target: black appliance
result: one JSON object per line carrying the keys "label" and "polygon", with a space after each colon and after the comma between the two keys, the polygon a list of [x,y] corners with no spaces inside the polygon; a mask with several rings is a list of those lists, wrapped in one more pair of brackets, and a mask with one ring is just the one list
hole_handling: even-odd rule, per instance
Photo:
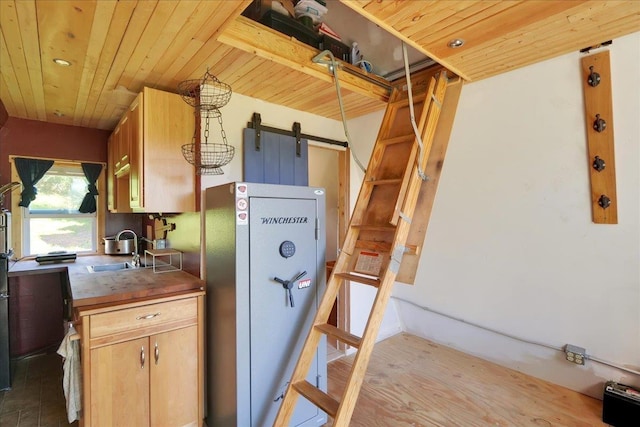
{"label": "black appliance", "polygon": [[624,384],[608,381],[605,385],[603,399],[603,422],[615,427],[636,427],[640,418],[640,390]]}
{"label": "black appliance", "polygon": [[11,384],[11,378],[9,342],[9,318],[8,307],[9,303],[8,274],[8,261],[12,253],[10,245],[11,232],[10,230],[11,216],[9,212],[3,211],[0,214],[0,390],[4,390],[10,388]]}

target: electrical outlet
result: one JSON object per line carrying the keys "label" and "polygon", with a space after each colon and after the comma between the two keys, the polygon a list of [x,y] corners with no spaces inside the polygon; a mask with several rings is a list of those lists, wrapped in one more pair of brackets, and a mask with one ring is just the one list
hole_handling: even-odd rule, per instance
{"label": "electrical outlet", "polygon": [[566,360],[573,363],[581,365],[585,365],[586,355],[586,350],[581,347],[569,344],[568,343],[565,347]]}

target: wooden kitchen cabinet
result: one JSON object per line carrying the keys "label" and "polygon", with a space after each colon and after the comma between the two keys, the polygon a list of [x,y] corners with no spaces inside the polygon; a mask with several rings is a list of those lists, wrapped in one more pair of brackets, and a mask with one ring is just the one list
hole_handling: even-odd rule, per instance
{"label": "wooden kitchen cabinet", "polygon": [[142,189],[143,182],[141,174],[144,168],[142,155],[144,136],[143,128],[144,124],[142,103],[143,99],[143,93],[140,93],[131,105],[128,114],[131,123],[130,144],[130,160],[129,183],[129,206],[138,208],[144,205],[141,200],[143,187]]}
{"label": "wooden kitchen cabinet", "polygon": [[204,413],[203,384],[204,373],[203,350],[203,291],[195,291],[183,295],[108,307],[88,308],[80,311],[83,378],[83,426],[202,426]]}
{"label": "wooden kitchen cabinet", "polygon": [[179,95],[145,87],[127,110],[126,114],[112,135],[113,144],[121,150],[126,150],[126,156],[121,153],[114,153],[114,174],[118,178],[114,188],[116,204],[121,201],[127,207],[117,206],[116,212],[186,212],[195,211],[196,189],[195,171],[193,166],[186,161],[182,155],[181,146],[192,142],[195,126],[193,108],[183,101]]}
{"label": "wooden kitchen cabinet", "polygon": [[143,338],[97,348],[91,351],[92,366],[90,370],[91,380],[91,412],[91,421],[84,425],[103,426],[123,426],[127,425],[144,426],[149,426],[149,365],[148,360],[143,366],[140,362],[140,355],[146,351],[148,356],[148,338]]}
{"label": "wooden kitchen cabinet", "polygon": [[128,184],[128,178],[130,166],[129,155],[131,135],[131,124],[129,116],[125,115],[120,121],[109,138],[108,143],[107,182],[107,205],[109,210],[113,212],[132,212],[129,203],[128,191],[125,191]]}
{"label": "wooden kitchen cabinet", "polygon": [[115,184],[116,186],[115,169],[116,144],[115,140],[116,136],[116,130],[110,135],[108,141],[107,176],[107,207],[109,211],[113,212],[117,212],[116,199],[116,191]]}

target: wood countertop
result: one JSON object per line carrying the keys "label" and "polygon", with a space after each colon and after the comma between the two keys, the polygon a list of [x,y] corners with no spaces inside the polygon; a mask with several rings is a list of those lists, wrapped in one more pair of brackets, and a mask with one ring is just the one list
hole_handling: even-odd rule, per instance
{"label": "wood countertop", "polygon": [[40,264],[33,260],[10,261],[8,277],[53,273],[67,273],[71,300],[74,309],[92,305],[131,302],[137,299],[146,299],[197,290],[204,290],[206,286],[204,281],[184,271],[177,271],[154,273],[152,269],[143,267],[118,271],[109,271],[90,273],[87,267],[92,265],[111,264],[131,261],[129,256],[117,256],[97,255],[95,256],[80,256],[73,262],[67,262],[48,264]]}

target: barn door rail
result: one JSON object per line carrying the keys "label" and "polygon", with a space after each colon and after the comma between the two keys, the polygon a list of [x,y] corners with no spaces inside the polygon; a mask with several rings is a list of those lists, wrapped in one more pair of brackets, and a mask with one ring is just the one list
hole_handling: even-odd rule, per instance
{"label": "barn door rail", "polygon": [[261,117],[259,113],[254,112],[251,121],[247,123],[247,128],[255,129],[255,145],[256,151],[260,151],[260,143],[262,131],[265,131],[282,135],[296,137],[296,154],[299,158],[301,154],[300,150],[301,146],[300,139],[305,139],[340,146],[347,148],[349,146],[348,142],[307,134],[301,132],[301,126],[299,122],[294,122],[291,130],[280,129],[268,126],[262,125],[261,121]]}

